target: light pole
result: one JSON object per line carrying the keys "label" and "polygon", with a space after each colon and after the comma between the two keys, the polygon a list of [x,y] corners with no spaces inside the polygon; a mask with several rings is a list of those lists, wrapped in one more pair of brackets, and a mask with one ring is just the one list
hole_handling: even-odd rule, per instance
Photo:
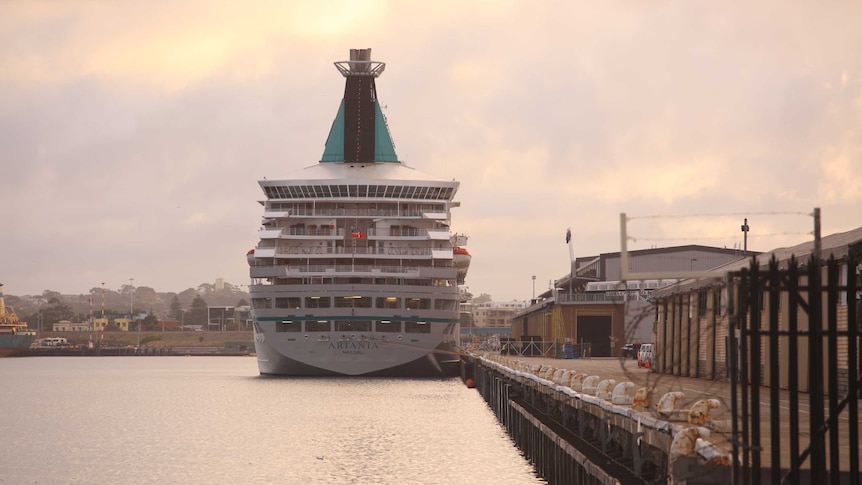
{"label": "light pole", "polygon": [[[532,299],[535,300],[535,283],[536,277],[534,274],[532,277]],[[533,303],[532,301],[531,303]]]}
{"label": "light pole", "polygon": [[[133,308],[134,292],[134,288],[133,284],[134,278],[130,277],[130,317],[130,321],[134,321],[134,312]],[[140,346],[141,332],[140,324],[138,327],[138,347]]]}

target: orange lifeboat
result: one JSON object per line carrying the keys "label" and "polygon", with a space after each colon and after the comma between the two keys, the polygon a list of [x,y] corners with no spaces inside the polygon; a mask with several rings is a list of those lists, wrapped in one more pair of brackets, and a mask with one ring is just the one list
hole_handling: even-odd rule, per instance
{"label": "orange lifeboat", "polygon": [[457,270],[458,282],[463,284],[471,261],[471,256],[466,248],[458,246],[453,248],[453,263]]}

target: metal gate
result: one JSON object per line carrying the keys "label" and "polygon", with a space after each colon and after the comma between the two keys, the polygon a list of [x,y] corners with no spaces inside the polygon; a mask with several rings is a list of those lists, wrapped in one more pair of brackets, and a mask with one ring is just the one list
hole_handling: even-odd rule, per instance
{"label": "metal gate", "polygon": [[750,268],[728,275],[729,312],[731,319],[729,367],[731,386],[732,433],[733,483],[814,483],[818,484],[861,483],[859,472],[859,430],[858,401],[862,360],[859,347],[860,323],[857,295],[859,270],[855,256],[841,262],[831,258],[824,266],[813,255],[805,265],[792,258],[786,268],[781,268],[774,258],[764,272],[753,260]]}

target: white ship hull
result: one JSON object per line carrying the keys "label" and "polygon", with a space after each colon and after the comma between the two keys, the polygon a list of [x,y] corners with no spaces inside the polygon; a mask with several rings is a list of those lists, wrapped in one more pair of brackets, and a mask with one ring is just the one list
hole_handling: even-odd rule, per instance
{"label": "white ship hull", "polygon": [[303,376],[362,376],[385,377],[449,377],[458,375],[460,371],[460,359],[455,345],[439,343],[429,348],[425,347],[434,343],[431,339],[406,345],[399,341],[344,338],[336,333],[310,335],[307,341],[304,337],[292,341],[282,335],[268,335],[264,332],[254,336],[260,373],[266,375]]}

